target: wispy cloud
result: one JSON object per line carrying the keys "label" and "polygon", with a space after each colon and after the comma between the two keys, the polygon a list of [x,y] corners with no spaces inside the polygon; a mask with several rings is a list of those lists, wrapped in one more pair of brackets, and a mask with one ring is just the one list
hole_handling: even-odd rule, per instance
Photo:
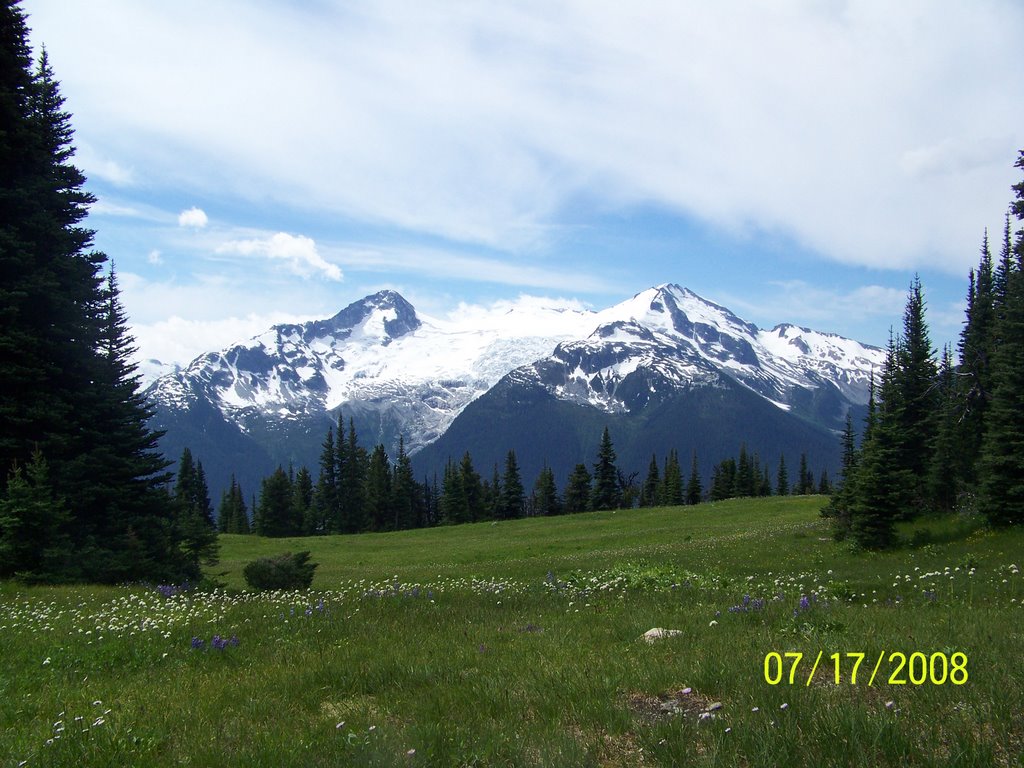
{"label": "wispy cloud", "polygon": [[[101,5],[28,3],[33,25],[44,35],[87,140],[120,168],[145,168],[146,178],[346,217],[513,251],[545,244],[564,209],[583,194],[608,207],[645,202],[728,229],[780,232],[832,260],[881,268],[938,267],[960,275],[972,261],[979,230],[1005,207],[1015,150],[1024,144],[1024,100],[1014,98],[1024,6],[999,0],[840,4],[791,2],[614,4],[579,0],[525,4],[424,4],[408,0],[363,4],[255,4],[231,0],[211,6],[199,0],[160,5],[111,0]],[[126,125],[143,138],[124,141]]]}
{"label": "wispy cloud", "polygon": [[341,269],[335,264],[327,262],[319,253],[314,239],[304,236],[278,232],[266,238],[230,241],[217,248],[218,253],[247,255],[258,255],[285,262],[291,272],[305,278],[320,275],[328,279],[337,281],[342,279]]}

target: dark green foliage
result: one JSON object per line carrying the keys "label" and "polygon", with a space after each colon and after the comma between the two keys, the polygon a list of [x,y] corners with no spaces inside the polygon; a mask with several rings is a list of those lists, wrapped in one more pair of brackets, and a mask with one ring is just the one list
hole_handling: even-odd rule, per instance
{"label": "dark green foliage", "polygon": [[389,459],[383,445],[378,444],[371,455],[369,460],[365,488],[365,508],[370,530],[377,531],[383,531],[389,529],[394,521],[391,512],[391,475]]}
{"label": "dark green foliage", "polygon": [[776,495],[783,496],[789,495],[790,491],[788,472],[785,461],[785,457],[783,453],[780,457],[776,479]]}
{"label": "dark green foliage", "polygon": [[684,498],[682,476],[676,449],[671,449],[665,460],[664,469],[658,495],[658,503],[663,505],[678,506],[683,504]]}
{"label": "dark green foliage", "polygon": [[553,470],[545,465],[538,476],[534,490],[534,500],[533,509],[535,515],[557,515],[562,513],[562,505],[558,494]]}
{"label": "dark green foliage", "polygon": [[404,437],[400,437],[397,457],[393,468],[392,489],[392,498],[391,502],[393,513],[395,530],[401,530],[420,526],[424,524],[423,507],[420,494],[413,473],[411,462],[404,446]]}
{"label": "dark green foliage", "polygon": [[569,476],[563,498],[563,508],[566,513],[573,513],[587,511],[590,499],[592,478],[585,464],[577,464]]}
{"label": "dark green foliage", "polygon": [[954,509],[962,479],[961,469],[963,460],[959,440],[961,432],[960,417],[960,400],[956,384],[951,350],[947,347],[944,352],[936,383],[938,410],[936,418],[936,434],[930,462],[927,486],[928,495],[934,508],[941,512],[948,512]]}
{"label": "dark green foliage", "polygon": [[243,491],[233,475],[229,488],[223,493],[218,513],[218,529],[221,533],[242,534],[250,533],[248,514]]}
{"label": "dark green foliage", "polygon": [[337,443],[338,457],[338,481],[339,507],[337,531],[347,533],[364,531],[368,524],[366,508],[367,504],[366,482],[368,473],[369,457],[366,451],[359,443],[353,420],[349,419],[348,437],[346,441],[342,441],[340,435],[340,417],[339,420],[339,435]]}
{"label": "dark green foliage", "polygon": [[[0,5],[0,209],[0,457],[0,497],[19,505],[32,482],[13,469],[28,465],[36,448],[45,456],[53,499],[63,499],[64,529],[73,556],[55,559],[42,551],[31,558],[47,570],[35,576],[49,580],[113,582],[142,579],[176,580],[198,573],[197,556],[209,554],[209,548],[196,548],[164,489],[166,464],[155,447],[159,435],[146,426],[151,414],[139,392],[132,358],[133,349],[113,267],[104,280],[105,255],[91,250],[94,232],[81,226],[93,197],[83,189],[85,178],[73,164],[72,125],[45,50],[33,71],[25,16],[14,2]],[[6,486],[14,480],[13,498]],[[31,490],[40,499],[41,486]]]}
{"label": "dark green foliage", "polygon": [[503,519],[512,519],[522,517],[525,512],[524,504],[525,496],[515,452],[510,450],[506,457],[505,468],[502,480],[500,508],[499,516]]}
{"label": "dark green foliage", "polygon": [[856,471],[853,481],[850,511],[850,531],[856,544],[864,548],[879,549],[891,546],[894,542],[895,522],[905,515],[911,483],[910,473],[900,462],[904,450],[901,431],[903,402],[898,377],[899,342],[891,337],[876,401],[872,401]]}
{"label": "dark green foliage", "polygon": [[[945,413],[943,418],[956,416],[957,432],[954,438],[958,446],[957,459],[953,466],[958,480],[966,486],[972,486],[977,480],[976,469],[986,422],[986,415],[992,391],[992,361],[996,312],[993,266],[986,232],[977,271],[970,274],[965,321],[959,344],[960,363],[955,373],[955,393],[946,393],[945,407],[955,407],[955,414]],[[1004,247],[1004,259],[1008,265],[1009,244],[1009,221],[1007,220],[1007,243]]]}
{"label": "dark green foliage", "polygon": [[70,518],[63,499],[55,497],[49,480],[47,464],[37,449],[24,471],[20,466],[14,466],[7,481],[7,491],[0,503],[0,577],[17,576],[30,582],[46,582],[61,581],[71,569],[72,549],[68,529]]}
{"label": "dark green foliage", "polygon": [[[467,513],[466,521],[470,522],[479,520],[484,517],[484,492],[481,478],[474,468],[471,455],[467,450],[463,456],[459,466],[459,471]],[[503,498],[499,496],[498,505],[498,516],[502,517]]]}
{"label": "dark green foliage", "polygon": [[254,516],[254,530],[259,536],[276,537],[294,536],[301,534],[301,521],[296,521],[293,517],[292,481],[282,467],[278,467],[272,474],[263,480],[259,500]]}
{"label": "dark green foliage", "polygon": [[719,501],[735,497],[736,493],[737,463],[736,458],[726,458],[713,468],[710,496],[711,501]]}
{"label": "dark green foliage", "polygon": [[894,436],[899,454],[898,461],[909,473],[907,492],[907,503],[901,515],[905,518],[926,507],[928,498],[927,483],[929,464],[937,429],[936,415],[938,410],[937,391],[935,385],[938,371],[925,317],[925,302],[920,281],[916,275],[910,288],[903,320],[903,337],[897,347],[897,363],[892,373],[900,407],[891,415],[895,422]]}
{"label": "dark green foliage", "polygon": [[[995,351],[993,357],[993,388],[979,465],[979,508],[992,525],[999,527],[1024,523],[1024,278],[1019,261],[1015,260],[1007,280],[1006,297],[997,323]],[[1024,194],[1022,184],[1015,187],[1019,197]],[[1015,201],[1015,211],[1021,209],[1022,199]],[[1024,152],[1017,165],[1024,168]]]}
{"label": "dark green foliage", "polygon": [[639,507],[647,507],[659,505],[661,496],[660,492],[661,488],[660,473],[659,473],[657,457],[652,454],[651,461],[649,465],[647,474],[640,492],[639,503]]}
{"label": "dark green foliage", "polygon": [[333,428],[329,427],[323,444],[319,462],[319,473],[314,491],[310,521],[306,527],[308,532],[334,533],[341,531],[338,460],[335,444]]}
{"label": "dark green foliage", "polygon": [[470,512],[466,497],[465,486],[460,468],[449,460],[445,468],[439,506],[439,512],[441,521],[447,524],[458,524],[470,521]]}
{"label": "dark green foliage", "polygon": [[[179,541],[187,562],[198,564],[213,564],[217,562],[218,545],[215,525],[204,472],[201,463],[194,463],[190,450],[185,449],[180,460],[173,497],[176,537]],[[193,579],[199,577],[198,567],[187,575]]]}
{"label": "dark green foliage", "polygon": [[591,508],[595,510],[607,510],[619,508],[621,502],[621,492],[618,473],[615,462],[616,456],[608,428],[604,428],[598,453],[598,458],[594,465],[593,486]]}
{"label": "dark green foliage", "polygon": [[260,558],[247,564],[242,572],[249,588],[261,590],[300,590],[307,589],[311,586],[317,564],[309,562],[310,551],[294,553],[286,553],[270,558]]}
{"label": "dark green foliage", "polygon": [[696,452],[694,452],[692,457],[690,477],[687,484],[686,497],[686,503],[689,505],[695,505],[700,503],[703,493]]}

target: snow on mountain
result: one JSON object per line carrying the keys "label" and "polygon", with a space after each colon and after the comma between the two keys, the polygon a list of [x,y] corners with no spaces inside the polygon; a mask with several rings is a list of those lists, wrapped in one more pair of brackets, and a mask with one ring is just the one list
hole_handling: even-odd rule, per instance
{"label": "snow on mountain", "polygon": [[833,386],[848,403],[866,404],[871,371],[881,365],[885,352],[841,337],[783,324],[767,332],[735,316],[731,311],[676,285],[666,284],[643,291],[632,298],[596,314],[597,328],[586,338],[560,344],[551,355],[521,374],[541,381],[556,397],[594,406],[611,413],[633,410],[675,389],[697,385],[715,385],[725,374],[785,410],[814,399],[815,391]]}
{"label": "snow on mountain", "polygon": [[392,291],[383,291],[350,305],[332,318],[299,325],[279,325],[254,338],[196,358],[185,370],[158,380],[149,396],[169,410],[185,411],[204,398],[213,403],[225,418],[247,432],[255,421],[271,418],[299,420],[346,405],[349,410],[372,410],[400,425],[410,452],[436,439],[467,404],[488,389],[510,370],[548,354],[557,343],[584,334],[594,313],[526,300],[502,305],[498,312],[482,313],[468,310],[452,321],[419,316],[403,297]]}
{"label": "snow on mountain", "polygon": [[883,351],[851,340],[790,325],[764,331],[683,287],[666,283],[597,313],[557,302],[525,298],[489,309],[462,307],[446,320],[422,316],[398,293],[385,290],[351,304],[332,318],[301,324],[278,325],[253,338],[196,358],[186,368],[163,375],[147,390],[169,432],[174,430],[175,414],[212,412],[254,439],[268,441],[287,423],[301,425],[308,435],[320,434],[327,415],[339,408],[381,432],[368,439],[391,440],[402,434],[410,454],[439,438],[464,408],[507,375],[540,383],[558,398],[615,413],[633,412],[685,388],[722,385],[727,376],[784,410],[796,411],[813,420],[834,425],[850,404],[866,403],[871,370],[882,365]]}

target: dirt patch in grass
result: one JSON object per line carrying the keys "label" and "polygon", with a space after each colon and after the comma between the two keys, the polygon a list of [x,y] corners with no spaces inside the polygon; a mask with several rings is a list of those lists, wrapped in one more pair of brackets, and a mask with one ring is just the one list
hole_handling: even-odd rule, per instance
{"label": "dirt patch in grass", "polygon": [[699,719],[712,719],[724,708],[721,701],[689,688],[682,688],[677,690],[655,695],[641,692],[630,692],[625,697],[626,708],[635,716],[648,723],[679,716]]}

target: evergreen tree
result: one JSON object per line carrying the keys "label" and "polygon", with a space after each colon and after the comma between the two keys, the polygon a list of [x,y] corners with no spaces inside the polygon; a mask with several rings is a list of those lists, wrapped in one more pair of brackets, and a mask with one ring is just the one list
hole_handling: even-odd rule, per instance
{"label": "evergreen tree", "polygon": [[756,495],[756,489],[754,467],[748,454],[745,444],[741,444],[737,466],[735,495],[741,497],[752,497]]}
{"label": "evergreen tree", "polygon": [[[180,543],[184,563],[193,566],[185,569],[187,578],[199,578],[198,564],[213,564],[217,562],[218,541],[208,489],[201,463],[194,462],[190,449],[184,448],[177,475],[174,494],[175,520],[175,537]],[[139,547],[128,546],[125,550],[140,556]]]}
{"label": "evergreen tree", "polygon": [[621,500],[618,473],[615,463],[616,457],[609,431],[605,426],[602,436],[598,454],[598,460],[594,465],[593,488],[591,508],[595,510],[607,510],[619,508]]}
{"label": "evergreen tree", "polygon": [[339,511],[340,531],[346,533],[353,533],[363,531],[368,525],[366,508],[367,504],[366,489],[369,456],[364,448],[359,444],[353,420],[349,419],[347,440],[343,441],[339,437],[337,443],[339,459]]}
{"label": "evergreen tree", "polygon": [[853,481],[850,508],[850,533],[859,546],[870,549],[881,549],[891,546],[895,540],[895,523],[908,503],[908,491],[911,486],[910,472],[900,462],[903,437],[900,432],[902,400],[898,368],[900,355],[899,342],[891,336],[888,346],[877,399],[869,403],[869,415]]}
{"label": "evergreen tree", "polygon": [[458,524],[470,521],[470,516],[462,474],[458,467],[449,459],[444,470],[442,489],[439,504],[439,512],[442,522],[449,524]]}
{"label": "evergreen tree", "polygon": [[[1015,246],[1016,255],[1009,265],[1002,311],[996,322],[996,343],[993,355],[993,388],[979,466],[979,508],[992,526],[1000,527],[1024,523],[1024,273],[1021,268],[1021,257],[1024,253],[1024,230],[1018,230]],[[1013,186],[1016,197],[1012,204],[1012,210],[1017,219],[1024,219],[1024,181]],[[1024,171],[1024,151],[1020,151],[1016,166]]]}
{"label": "evergreen tree", "polygon": [[902,518],[910,517],[928,505],[928,471],[937,429],[936,414],[938,410],[935,384],[938,371],[925,317],[925,303],[919,279],[915,276],[910,289],[904,314],[902,343],[898,347],[897,364],[891,374],[899,391],[900,408],[892,414],[899,466],[909,473],[906,503],[901,513]]}
{"label": "evergreen tree", "polygon": [[545,463],[537,479],[534,490],[535,500],[534,506],[535,514],[542,515],[557,515],[561,513],[561,501],[558,495],[554,473],[552,469]]}
{"label": "evergreen tree", "polygon": [[780,458],[777,475],[776,484],[776,495],[781,496],[787,496],[790,492],[788,473],[786,466],[784,453]]}
{"label": "evergreen tree", "polygon": [[137,579],[183,579],[199,572],[179,537],[174,508],[164,490],[166,465],[156,448],[157,435],[146,427],[149,416],[130,359],[133,352],[113,270],[103,280],[104,255],[91,250],[94,233],[81,225],[94,198],[83,190],[85,178],[74,165],[70,117],[45,51],[33,71],[25,16],[15,2],[0,3],[0,226],[0,435],[0,498],[15,465],[27,465],[37,446],[48,464],[48,483],[57,498],[63,498],[68,518],[67,532],[73,552],[64,575],[49,573],[46,578],[114,582]]}
{"label": "evergreen tree", "polygon": [[336,450],[333,427],[329,427],[323,444],[319,461],[319,472],[314,494],[312,506],[313,510],[312,531],[327,533],[337,533],[341,531],[340,502],[338,479],[338,455]]}
{"label": "evergreen tree", "polygon": [[656,456],[652,454],[651,460],[645,480],[640,494],[639,507],[646,507],[661,505],[660,492],[661,483],[657,460]]}
{"label": "evergreen tree", "polygon": [[689,505],[695,505],[700,503],[702,498],[703,492],[696,451],[692,454],[691,471],[686,492],[686,503]]}
{"label": "evergreen tree", "polygon": [[63,581],[71,570],[72,549],[68,529],[70,518],[63,500],[54,496],[48,475],[48,469],[41,452],[36,450],[24,473],[20,466],[15,465],[7,482],[7,492],[0,502],[0,577],[18,576],[23,579],[35,582]]}
{"label": "evergreen tree", "polygon": [[515,452],[511,449],[506,456],[505,471],[502,479],[501,502],[501,518],[510,519],[522,517],[524,513],[525,492],[522,483]]}
{"label": "evergreen tree", "polygon": [[710,493],[711,501],[719,501],[733,498],[736,494],[737,462],[733,457],[723,460],[713,468],[712,483]]}
{"label": "evergreen tree", "polygon": [[398,452],[394,466],[392,486],[392,506],[395,517],[394,526],[396,530],[408,529],[422,525],[422,506],[410,459],[404,448],[404,436],[400,436]]}
{"label": "evergreen tree", "polygon": [[814,487],[813,475],[809,469],[807,457],[806,453],[802,453],[798,473],[799,480],[796,491],[797,495],[807,495],[813,493]]}
{"label": "evergreen tree", "polygon": [[[986,233],[976,274],[973,270],[970,276],[965,323],[959,342],[960,364],[956,372],[956,400],[945,405],[956,405],[958,409],[955,441],[958,445],[958,455],[954,467],[956,477],[969,487],[977,483],[976,470],[992,387],[991,363],[993,351],[996,312],[993,267]],[[953,414],[944,414],[947,419]],[[1008,246],[1006,259],[1008,264]]]}
{"label": "evergreen tree", "polygon": [[391,472],[389,458],[382,444],[378,444],[370,456],[366,479],[365,503],[366,515],[370,530],[375,531],[382,531],[390,529],[393,524],[393,512],[391,508]]}
{"label": "evergreen tree", "polygon": [[248,511],[245,504],[244,495],[233,474],[228,488],[223,494],[218,512],[218,529],[221,533],[242,534],[249,534]]}
{"label": "evergreen tree", "polygon": [[585,464],[577,464],[568,479],[563,498],[563,506],[566,513],[574,513],[587,511],[590,499],[592,478]]}
{"label": "evergreen tree", "polygon": [[823,469],[819,477],[817,489],[817,493],[820,495],[830,495],[832,492],[832,488],[827,469]]}
{"label": "evergreen tree", "polygon": [[324,532],[319,526],[313,504],[314,489],[311,474],[304,465],[295,475],[292,486],[292,501],[290,526],[296,531],[296,535],[313,535]]}
{"label": "evergreen tree", "polygon": [[936,384],[938,405],[937,430],[929,468],[928,485],[928,496],[936,509],[943,512],[952,511],[955,507],[959,485],[962,445],[960,441],[959,402],[951,350],[947,345],[944,352]]}
{"label": "evergreen tree", "polygon": [[484,517],[483,486],[480,475],[475,470],[470,453],[466,451],[463,456],[459,468],[463,486],[463,492],[468,515],[465,521],[470,522],[478,521]]}
{"label": "evergreen tree", "polygon": [[665,462],[660,495],[661,504],[668,506],[679,506],[683,504],[684,500],[682,477],[676,449],[670,449]]}
{"label": "evergreen tree", "polygon": [[292,523],[292,482],[280,464],[271,475],[263,479],[261,488],[259,501],[254,514],[254,523],[255,531],[259,536],[274,537],[282,537],[296,535]]}

